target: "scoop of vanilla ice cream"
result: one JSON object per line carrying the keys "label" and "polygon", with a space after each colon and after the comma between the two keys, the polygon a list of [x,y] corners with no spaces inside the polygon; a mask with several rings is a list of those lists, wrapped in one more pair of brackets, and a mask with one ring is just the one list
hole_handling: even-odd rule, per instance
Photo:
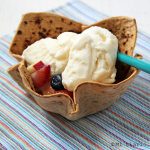
{"label": "scoop of vanilla ice cream", "polygon": [[71,39],[73,40],[77,34],[75,33],[69,32],[65,32],[58,36],[58,40],[56,39],[48,38],[42,39],[34,43],[26,48],[23,53],[22,57],[26,60],[29,65],[34,64],[41,60],[46,64],[50,64],[51,66],[51,70],[52,74],[57,74],[62,73],[67,63],[69,54],[70,48],[72,44]]}
{"label": "scoop of vanilla ice cream", "polygon": [[90,80],[97,81],[103,83],[111,83],[115,82],[116,70],[115,65],[117,54],[118,45],[118,41],[115,35],[114,35],[106,29],[99,27],[94,26],[87,29],[81,33],[77,34],[72,32],[65,32],[59,35],[56,39],[48,38],[42,39],[38,41],[27,47],[24,51],[22,56],[27,62],[30,65],[37,63],[38,61],[42,61],[46,64],[51,64],[51,70],[52,74],[58,74],[62,73],[62,82],[65,88],[69,90],[69,91],[73,91],[76,86],[81,83],[85,81],[92,81]]}
{"label": "scoop of vanilla ice cream", "polygon": [[60,34],[57,38],[58,41],[60,46],[64,48],[65,49],[67,49],[67,51],[71,49],[70,48],[72,45],[75,39],[75,37],[76,39],[78,34],[77,33],[69,32],[64,32]]}
{"label": "scoop of vanilla ice cream", "polygon": [[102,83],[112,83],[115,81],[116,71],[115,64],[117,55],[118,45],[118,41],[116,37],[111,32],[106,29],[99,27],[94,26],[88,29],[87,29],[80,34],[79,34],[77,38],[75,38],[71,48],[70,51],[67,65],[66,65],[65,69],[62,73],[62,82],[65,88],[69,90],[69,91],[73,91],[76,86],[81,83],[85,81],[89,81],[91,80],[95,81],[99,81]]}

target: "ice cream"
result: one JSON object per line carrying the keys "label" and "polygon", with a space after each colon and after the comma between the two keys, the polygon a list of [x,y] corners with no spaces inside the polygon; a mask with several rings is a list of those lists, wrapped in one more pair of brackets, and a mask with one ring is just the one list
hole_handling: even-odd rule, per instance
{"label": "ice cream", "polygon": [[67,63],[69,54],[70,48],[72,44],[73,40],[77,34],[75,33],[69,32],[65,32],[60,35],[59,35],[57,39],[47,38],[37,41],[31,45],[27,47],[24,51],[22,55],[23,58],[27,61],[28,65],[34,64],[42,60],[45,64],[50,64],[51,66],[51,70],[52,74],[57,74],[62,73]]}
{"label": "ice cream", "polygon": [[117,39],[112,33],[105,29],[98,27],[92,27],[79,34],[78,37],[74,42],[70,50],[69,59],[64,71],[62,73],[62,82],[65,88],[71,91],[80,83],[86,81],[92,81],[90,80],[97,81],[103,83],[113,83],[115,80],[116,70],[115,65],[117,53],[118,45],[118,41]]}
{"label": "ice cream", "polygon": [[118,41],[115,35],[106,29],[99,27],[94,26],[87,29],[81,33],[77,34],[72,32],[65,32],[59,35],[57,39],[47,38],[36,42],[27,48],[23,53],[24,58],[29,64],[33,64],[40,60],[47,64],[51,64],[52,74],[56,74],[61,73],[62,75],[62,81],[64,88],[70,91],[73,91],[77,85],[85,81],[97,81],[103,83],[112,83],[115,81],[116,71],[115,65],[116,61],[118,46]]}

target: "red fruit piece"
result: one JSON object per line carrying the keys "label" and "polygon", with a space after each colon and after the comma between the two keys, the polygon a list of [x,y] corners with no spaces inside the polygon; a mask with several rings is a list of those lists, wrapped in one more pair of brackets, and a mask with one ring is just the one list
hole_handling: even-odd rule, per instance
{"label": "red fruit piece", "polygon": [[45,84],[50,82],[50,65],[45,65],[45,66],[33,73],[31,75],[33,82],[33,83],[36,88],[40,88],[45,85]]}
{"label": "red fruit piece", "polygon": [[39,70],[45,66],[45,64],[41,61],[38,62],[32,66],[37,70]]}
{"label": "red fruit piece", "polygon": [[42,87],[40,88],[40,92],[41,91],[43,95],[50,95],[55,93],[55,91],[49,84],[48,82],[47,84],[46,84]]}

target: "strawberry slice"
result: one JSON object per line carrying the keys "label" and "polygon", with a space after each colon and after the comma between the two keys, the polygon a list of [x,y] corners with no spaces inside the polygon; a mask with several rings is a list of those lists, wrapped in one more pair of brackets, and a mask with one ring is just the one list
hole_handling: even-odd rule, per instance
{"label": "strawberry slice", "polygon": [[57,90],[53,89],[51,85],[50,86],[51,74],[51,70],[50,65],[46,65],[41,61],[39,61],[39,62],[33,65],[32,69],[36,71],[31,74],[31,75],[33,82],[34,86],[36,87],[38,91],[44,95],[48,95],[58,93],[63,93],[69,95],[72,99],[73,97],[73,93],[65,89],[59,90]]}
{"label": "strawberry slice", "polygon": [[37,70],[39,70],[45,66],[45,64],[41,61],[38,62],[32,66]]}
{"label": "strawberry slice", "polygon": [[45,84],[42,88],[41,86],[40,90],[43,95],[50,95],[55,93],[55,90],[51,87],[49,83]]}
{"label": "strawberry slice", "polygon": [[45,66],[33,73],[31,75],[33,82],[33,83],[36,88],[40,88],[45,85],[45,84],[50,82],[50,74],[51,76],[50,71],[50,65],[45,65]]}

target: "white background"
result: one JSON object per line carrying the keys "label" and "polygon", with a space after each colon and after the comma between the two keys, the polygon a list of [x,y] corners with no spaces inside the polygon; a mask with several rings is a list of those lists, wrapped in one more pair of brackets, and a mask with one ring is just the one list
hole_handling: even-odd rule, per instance
{"label": "white background", "polygon": [[[71,0],[0,0],[0,36],[11,33],[12,32],[16,29],[22,14],[33,11],[44,11],[55,8],[61,5],[65,5],[66,1],[67,2]],[[136,18],[138,26],[139,29],[145,32],[150,34],[150,0],[82,0],[90,6],[108,15],[113,16],[123,15],[132,16]]]}

